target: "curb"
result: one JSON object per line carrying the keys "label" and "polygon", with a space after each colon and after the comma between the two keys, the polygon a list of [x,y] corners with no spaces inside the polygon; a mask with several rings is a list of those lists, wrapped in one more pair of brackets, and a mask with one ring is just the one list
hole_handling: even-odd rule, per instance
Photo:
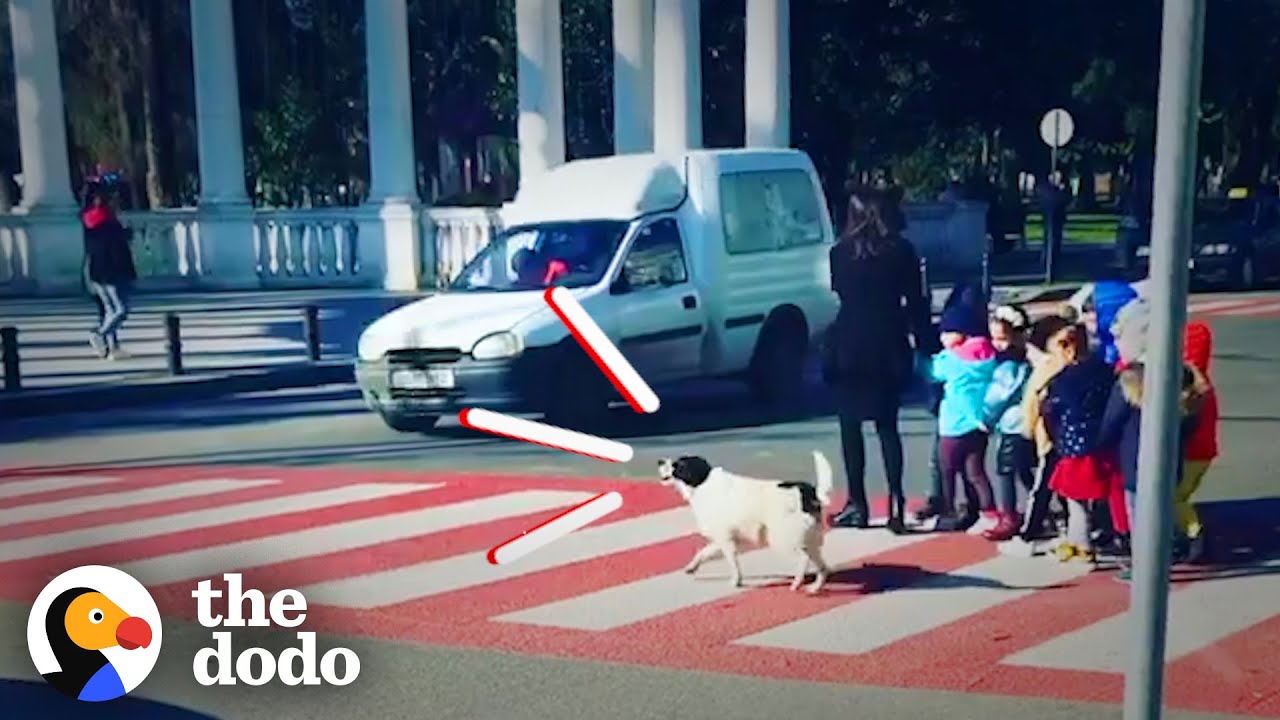
{"label": "curb", "polygon": [[169,377],[117,384],[60,389],[21,390],[14,393],[0,393],[0,415],[8,419],[14,419],[212,399],[249,392],[260,392],[354,382],[353,364],[351,360],[324,360],[314,363],[302,363],[224,374]]}

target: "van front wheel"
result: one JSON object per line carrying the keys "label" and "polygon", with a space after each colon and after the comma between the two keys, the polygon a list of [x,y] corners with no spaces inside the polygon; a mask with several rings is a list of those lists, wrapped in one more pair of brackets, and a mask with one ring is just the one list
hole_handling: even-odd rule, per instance
{"label": "van front wheel", "polygon": [[580,431],[595,429],[608,418],[610,383],[590,359],[575,343],[565,348],[550,380],[551,393],[543,416],[548,424]]}
{"label": "van front wheel", "polygon": [[793,323],[779,323],[766,327],[759,338],[749,375],[749,383],[756,398],[774,410],[786,413],[796,412],[802,406],[805,395],[804,371],[808,348],[808,341],[803,328]]}

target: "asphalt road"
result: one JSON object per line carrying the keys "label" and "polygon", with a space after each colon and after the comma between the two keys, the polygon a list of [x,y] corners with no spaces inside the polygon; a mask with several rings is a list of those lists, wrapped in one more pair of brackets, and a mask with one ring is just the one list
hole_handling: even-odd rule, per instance
{"label": "asphalt road", "polygon": [[[598,477],[651,482],[658,457],[694,453],[754,475],[807,477],[813,448],[839,458],[838,430],[833,418],[821,412],[823,389],[814,388],[814,417],[780,424],[755,416],[735,388],[726,386],[692,397],[672,398],[656,418],[637,418],[620,409],[612,435],[634,444],[635,461],[621,467],[515,442],[482,437],[449,423],[430,437],[395,434],[364,410],[352,388],[338,387],[234,398],[182,408],[144,409],[9,422],[0,427],[0,467],[41,471],[168,466],[291,466],[317,475],[345,471],[486,471],[528,476],[554,475],[588,483]],[[1021,696],[799,681],[529,655],[503,649],[473,649],[379,639],[322,635],[321,648],[338,644],[356,649],[364,662],[360,682],[348,688],[202,688],[194,683],[187,662],[162,662],[139,694],[223,718],[464,718],[518,720],[567,716],[631,718],[774,718],[785,715],[891,718],[1119,718],[1118,707]],[[1244,316],[1214,318],[1217,341],[1214,376],[1223,401],[1222,456],[1200,500],[1249,500],[1273,496],[1280,455],[1280,319]],[[0,678],[35,678],[22,637],[29,605],[0,600]],[[909,491],[918,495],[924,488],[930,419],[918,409],[903,414]],[[182,620],[166,621],[166,655],[187,659],[208,642],[208,630]],[[867,485],[874,493],[884,485],[874,450]],[[284,645],[279,635],[268,633],[261,642],[267,647]],[[1177,711],[1170,718],[1228,717]],[[254,643],[259,636],[251,632],[237,635],[237,642]]]}

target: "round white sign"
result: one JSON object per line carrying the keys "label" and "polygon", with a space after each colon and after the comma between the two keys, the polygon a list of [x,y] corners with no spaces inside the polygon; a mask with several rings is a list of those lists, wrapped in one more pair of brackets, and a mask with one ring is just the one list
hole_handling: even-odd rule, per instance
{"label": "round white sign", "polygon": [[1040,134],[1044,142],[1052,148],[1059,148],[1064,146],[1072,139],[1074,131],[1074,123],[1072,117],[1065,109],[1055,108],[1044,115],[1040,125]]}

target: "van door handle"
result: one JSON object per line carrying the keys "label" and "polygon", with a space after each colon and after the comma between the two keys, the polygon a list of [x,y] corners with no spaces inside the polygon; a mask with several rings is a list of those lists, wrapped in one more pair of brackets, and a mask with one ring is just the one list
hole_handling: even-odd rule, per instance
{"label": "van door handle", "polygon": [[697,307],[697,301],[696,296],[692,295],[687,295],[682,298],[682,304],[685,309],[693,309]]}

